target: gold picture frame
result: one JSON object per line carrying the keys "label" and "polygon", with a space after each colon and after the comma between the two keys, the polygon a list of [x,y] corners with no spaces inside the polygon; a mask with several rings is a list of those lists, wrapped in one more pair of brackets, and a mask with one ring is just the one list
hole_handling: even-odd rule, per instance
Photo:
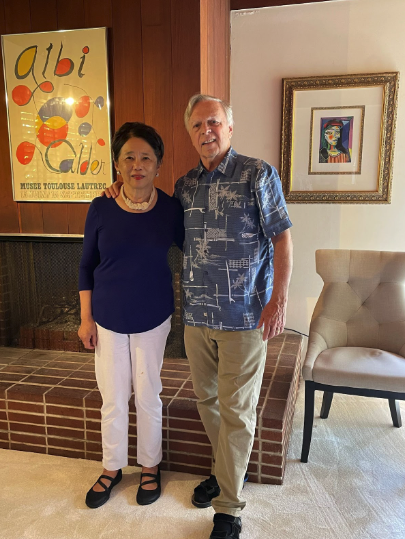
{"label": "gold picture frame", "polygon": [[110,106],[107,62],[107,28],[102,28],[83,29],[21,34],[2,35],[2,47],[8,118],[11,168],[14,200],[21,202],[89,202],[113,182],[110,143]]}
{"label": "gold picture frame", "polygon": [[392,177],[399,76],[398,72],[318,77],[283,78],[283,102],[281,160],[280,175],[286,200],[290,203],[390,203]]}

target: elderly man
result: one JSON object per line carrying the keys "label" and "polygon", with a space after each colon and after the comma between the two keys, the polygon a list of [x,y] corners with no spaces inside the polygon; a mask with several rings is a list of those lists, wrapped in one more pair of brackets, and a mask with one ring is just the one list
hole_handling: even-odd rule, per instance
{"label": "elderly man", "polygon": [[292,225],[288,217],[278,175],[274,168],[262,160],[243,156],[234,151],[230,143],[233,131],[232,111],[229,105],[214,97],[199,94],[191,97],[185,113],[185,123],[193,144],[200,156],[199,165],[177,181],[174,195],[181,201],[185,213],[184,222],[186,231],[183,272],[185,343],[200,415],[213,449],[214,459],[211,476],[196,487],[191,501],[199,508],[214,506],[214,527],[209,539],[238,539],[241,529],[240,513],[246,504],[241,495],[254,438],[257,406],[266,358],[267,340],[283,332],[289,282],[292,268],[292,244],[289,229]]}
{"label": "elderly man", "polygon": [[232,111],[229,106],[218,99],[202,95],[191,97],[185,113],[185,123],[193,144],[200,156],[200,164],[177,181],[174,192],[184,207],[186,233],[183,277],[184,301],[185,344],[201,418],[212,445],[215,458],[211,477],[196,488],[192,501],[198,508],[212,505],[216,512],[211,538],[238,538],[241,527],[240,512],[246,504],[241,495],[246,471],[253,443],[256,423],[256,410],[265,362],[267,340],[283,332],[288,289],[292,266],[292,244],[289,230],[291,226],[277,173],[274,168],[262,161],[237,154],[230,145],[233,129]]}

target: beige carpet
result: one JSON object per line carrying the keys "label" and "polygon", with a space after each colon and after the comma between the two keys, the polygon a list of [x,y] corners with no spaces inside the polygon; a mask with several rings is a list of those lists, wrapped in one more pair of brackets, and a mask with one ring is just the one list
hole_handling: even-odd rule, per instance
{"label": "beige carpet", "polygon": [[[242,539],[352,539],[405,539],[405,426],[399,430],[391,426],[388,402],[357,397],[336,396],[328,420],[316,418],[309,464],[299,463],[303,415],[303,392],[301,390],[297,406],[284,486],[247,484],[244,490],[247,506],[243,513]],[[134,502],[140,473],[134,468],[125,468],[125,476],[106,505],[96,510],[87,509],[84,503],[85,494],[100,472],[99,463],[30,453],[0,450],[1,465],[0,514],[0,539],[208,539],[212,526],[213,509],[198,510],[189,503],[191,491],[201,478],[196,476],[171,472],[163,472],[163,495],[156,503],[145,507],[138,507]],[[401,406],[405,422],[405,405]],[[318,399],[317,414],[321,405]]]}

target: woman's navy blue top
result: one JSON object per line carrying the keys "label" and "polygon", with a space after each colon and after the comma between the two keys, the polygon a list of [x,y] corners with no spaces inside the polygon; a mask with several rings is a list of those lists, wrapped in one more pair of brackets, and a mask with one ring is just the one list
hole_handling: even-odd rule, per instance
{"label": "woman's navy blue top", "polygon": [[112,198],[102,197],[95,198],[90,205],[86,221],[82,256],[79,274],[79,290],[92,290],[92,311],[94,320],[104,328],[119,333],[127,334],[144,332],[153,329],[165,321],[174,311],[172,277],[167,258],[169,249],[174,242],[182,249],[184,237],[183,210],[178,200],[157,189],[158,196],[156,204],[149,212],[137,214],[125,211]]}

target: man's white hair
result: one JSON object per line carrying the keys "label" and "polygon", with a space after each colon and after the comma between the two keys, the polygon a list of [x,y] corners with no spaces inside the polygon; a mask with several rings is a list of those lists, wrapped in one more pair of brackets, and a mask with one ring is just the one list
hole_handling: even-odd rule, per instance
{"label": "man's white hair", "polygon": [[189,130],[189,121],[194,108],[197,104],[203,101],[214,101],[220,103],[222,106],[227,119],[228,125],[233,127],[233,116],[232,109],[231,105],[216,97],[204,94],[194,94],[190,99],[184,114],[184,120],[187,131]]}

